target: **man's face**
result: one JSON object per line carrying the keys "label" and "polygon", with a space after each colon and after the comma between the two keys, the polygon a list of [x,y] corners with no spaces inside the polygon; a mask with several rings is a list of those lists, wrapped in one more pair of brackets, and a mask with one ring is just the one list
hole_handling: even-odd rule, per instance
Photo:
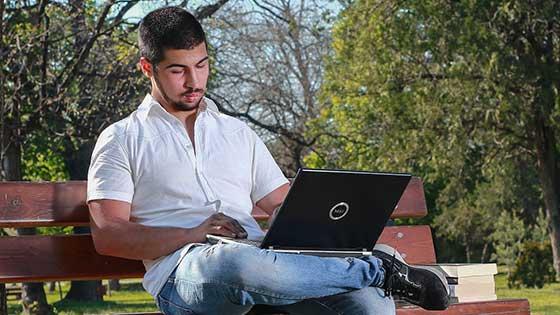
{"label": "man's face", "polygon": [[164,49],[164,59],[156,65],[152,65],[152,73],[157,89],[154,96],[160,102],[164,101],[168,105],[175,111],[191,111],[197,109],[206,90],[206,86],[209,73],[208,55],[204,41],[191,49]]}

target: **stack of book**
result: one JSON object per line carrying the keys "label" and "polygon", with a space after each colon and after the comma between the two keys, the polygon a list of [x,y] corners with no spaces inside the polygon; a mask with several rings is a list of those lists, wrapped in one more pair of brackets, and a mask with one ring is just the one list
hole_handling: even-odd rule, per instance
{"label": "stack of book", "polygon": [[446,276],[450,290],[452,303],[464,302],[481,301],[496,300],[494,276],[497,272],[497,268],[496,264],[480,264],[450,263],[448,264],[422,265],[428,267],[439,270]]}

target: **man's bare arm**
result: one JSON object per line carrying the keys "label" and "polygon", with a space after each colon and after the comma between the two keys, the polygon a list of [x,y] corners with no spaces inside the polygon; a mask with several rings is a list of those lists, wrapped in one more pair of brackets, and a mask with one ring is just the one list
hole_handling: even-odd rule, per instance
{"label": "man's bare arm", "polygon": [[103,199],[89,202],[90,222],[93,240],[96,249],[100,254],[121,257],[131,259],[154,259],[171,253],[189,243],[205,242],[207,234],[213,234],[234,237],[242,237],[245,232],[235,220],[220,213],[214,214],[197,227],[193,228],[149,227],[130,221],[131,203],[113,200]]}
{"label": "man's bare arm", "polygon": [[285,198],[289,190],[290,184],[286,183],[273,191],[258,201],[257,201],[256,205],[270,215],[273,215],[275,209],[277,209],[281,205]]}

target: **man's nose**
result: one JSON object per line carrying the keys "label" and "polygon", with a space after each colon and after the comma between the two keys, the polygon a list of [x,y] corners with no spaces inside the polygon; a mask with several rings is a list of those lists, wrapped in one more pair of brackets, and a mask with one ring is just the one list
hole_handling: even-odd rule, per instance
{"label": "man's nose", "polygon": [[188,71],[185,71],[185,75],[184,82],[185,87],[197,87],[198,85],[198,81],[199,79],[197,74],[195,70],[191,69],[188,69]]}

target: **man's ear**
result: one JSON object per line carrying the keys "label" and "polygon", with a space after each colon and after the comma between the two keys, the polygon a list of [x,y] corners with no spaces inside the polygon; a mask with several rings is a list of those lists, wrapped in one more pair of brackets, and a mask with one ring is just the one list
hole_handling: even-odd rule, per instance
{"label": "man's ear", "polygon": [[151,78],[153,75],[153,67],[149,60],[147,58],[143,57],[141,57],[139,62],[141,70],[146,76]]}

